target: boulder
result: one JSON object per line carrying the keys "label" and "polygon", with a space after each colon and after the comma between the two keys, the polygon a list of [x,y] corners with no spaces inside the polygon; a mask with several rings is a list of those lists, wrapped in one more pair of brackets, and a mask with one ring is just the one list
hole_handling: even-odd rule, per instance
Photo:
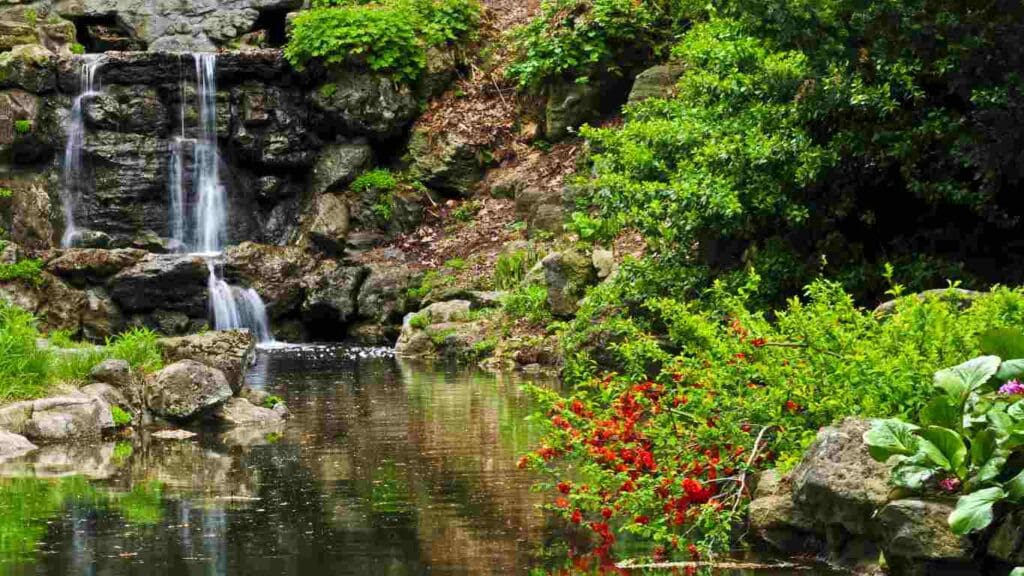
{"label": "boulder", "polygon": [[554,233],[561,233],[564,228],[564,203],[562,191],[542,186],[531,186],[527,185],[518,190],[515,196],[515,210],[517,218],[527,223],[528,229],[531,235],[539,231]]}
{"label": "boulder", "polygon": [[74,248],[56,252],[56,256],[50,260],[46,262],[46,270],[51,273],[64,279],[77,286],[102,283],[123,270],[136,264],[147,255],[145,251],[132,249],[117,249],[113,250],[103,249]]}
{"label": "boulder", "polygon": [[589,256],[578,250],[569,250],[550,254],[542,260],[545,282],[548,293],[548,304],[552,313],[557,316],[570,316],[578,310],[578,301],[584,297],[587,288],[595,284],[597,280],[597,273]]}
{"label": "boulder", "polygon": [[384,325],[400,325],[405,314],[415,308],[416,302],[408,293],[417,278],[417,273],[405,265],[387,265],[375,264],[369,266],[369,273],[360,289],[357,304],[359,317]]}
{"label": "boulder", "polygon": [[598,279],[603,280],[611,276],[616,267],[614,257],[614,253],[610,250],[595,248],[592,253],[592,262],[597,274]]}
{"label": "boulder", "polygon": [[32,444],[28,439],[20,435],[11,433],[0,428],[0,462],[20,457],[38,449],[36,445]]}
{"label": "boulder", "polygon": [[83,111],[86,120],[92,128],[143,134],[155,134],[166,135],[170,125],[167,107],[163,103],[156,88],[142,85],[112,85],[93,98],[83,101]]}
{"label": "boulder", "polygon": [[483,179],[484,165],[481,159],[481,153],[476,146],[462,140],[456,135],[450,132],[432,133],[425,129],[416,129],[413,133],[409,142],[410,172],[418,180],[433,190],[455,197],[467,197],[471,195],[475,185]]}
{"label": "boulder", "polygon": [[303,317],[307,324],[326,325],[339,325],[339,328],[355,319],[357,310],[359,291],[369,271],[363,267],[340,267],[319,277],[316,285],[311,287],[302,306]]}
{"label": "boulder", "polygon": [[29,44],[16,46],[9,51],[0,53],[0,88],[20,88],[36,94],[41,94],[53,91],[56,87],[57,56],[41,44]]}
{"label": "boulder", "polygon": [[39,442],[60,442],[98,438],[103,430],[113,428],[114,424],[109,404],[100,399],[84,395],[54,397],[37,400],[32,403],[32,415],[24,425],[24,435],[31,440]]}
{"label": "boulder", "polygon": [[121,389],[128,388],[132,383],[132,375],[130,366],[127,361],[118,359],[108,359],[94,366],[90,372],[89,376],[92,381],[110,385]]}
{"label": "boulder", "polygon": [[418,94],[422,100],[429,100],[442,94],[455,79],[460,65],[459,52],[454,48],[446,45],[441,47],[435,46],[429,46],[426,51],[426,67],[419,81]]}
{"label": "boulder", "polygon": [[321,150],[313,170],[312,191],[316,196],[327,192],[336,192],[341,191],[363,171],[372,165],[373,159],[373,151],[371,147],[365,144],[334,144],[326,147]]}
{"label": "boulder", "polygon": [[182,360],[168,366],[155,374],[147,381],[145,391],[146,404],[154,415],[175,420],[183,420],[196,417],[213,410],[231,398],[233,391],[222,371],[192,360]]}
{"label": "boulder", "polygon": [[64,330],[76,335],[80,329],[81,312],[86,308],[86,292],[73,288],[58,278],[44,271],[40,276],[41,280],[35,284],[35,289],[38,299],[38,305],[34,310],[41,328],[46,331]]}
{"label": "boulder", "polygon": [[[50,214],[54,207],[47,191],[49,187],[45,174],[29,177],[13,177],[0,179],[0,187],[9,188],[12,193],[9,200],[10,212],[10,220],[2,222],[7,228],[10,240],[27,249],[47,249],[51,247],[54,234],[54,229],[50,219]],[[5,220],[1,214],[0,219]]]}
{"label": "boulder", "polygon": [[250,401],[240,397],[236,397],[229,400],[215,412],[216,419],[222,423],[231,426],[256,426],[260,427],[269,426],[278,427],[284,422],[280,412],[271,409],[253,405]]}
{"label": "boulder", "polygon": [[349,208],[343,197],[333,194],[323,194],[314,199],[311,211],[306,217],[307,223],[305,227],[307,242],[329,255],[333,256],[343,254],[349,229]]}
{"label": "boulder", "polygon": [[10,20],[0,20],[0,50],[7,51],[19,45],[34,44],[38,42],[38,37],[34,26],[27,23]]}
{"label": "boulder", "polygon": [[226,276],[233,279],[240,279],[259,293],[267,306],[268,314],[273,318],[277,318],[296,310],[303,301],[307,285],[313,282],[316,275],[318,263],[311,253],[297,246],[272,246],[247,242],[231,247],[226,251],[224,268]]}
{"label": "boulder", "polygon": [[417,315],[425,317],[430,324],[434,324],[464,321],[468,319],[472,306],[471,302],[464,300],[453,300],[434,303],[420,311]]}
{"label": "boulder", "polygon": [[146,312],[158,309],[181,311],[192,317],[205,317],[207,313],[209,271],[205,262],[201,257],[186,255],[149,255],[140,261],[116,274],[109,282],[111,297],[124,310],[130,312]]}
{"label": "boulder", "polygon": [[84,339],[94,342],[102,342],[120,332],[124,324],[124,320],[119,308],[112,300],[104,289],[96,288],[85,291],[85,302],[81,314],[81,334]]}
{"label": "boulder", "polygon": [[987,545],[987,554],[992,557],[1011,565],[1024,565],[1024,510],[1013,510],[997,522],[994,532]]}
{"label": "boulder", "polygon": [[676,84],[684,72],[684,66],[677,64],[662,64],[647,69],[640,73],[635,79],[628,98],[628,104],[634,104],[652,98],[667,98],[673,95]]}
{"label": "boulder", "polygon": [[545,130],[547,138],[553,142],[564,138],[581,125],[598,117],[600,112],[601,94],[600,87],[592,83],[582,84],[574,82],[564,82],[550,87],[545,109]]}
{"label": "boulder", "polygon": [[362,72],[349,68],[343,68],[335,71],[330,81],[313,92],[312,103],[321,115],[319,124],[324,128],[344,133],[368,136],[380,140],[398,136],[415,117],[420,109],[415,94],[405,85],[394,82],[386,76]]}
{"label": "boulder", "polygon": [[877,520],[882,532],[882,549],[892,574],[925,576],[934,573],[954,573],[966,576],[982,573],[973,558],[974,547],[969,538],[957,536],[949,529],[948,518],[955,506],[955,502],[912,499],[900,499],[888,503],[877,513]]}
{"label": "boulder", "polygon": [[486,339],[487,327],[484,322],[441,322],[432,324],[421,330],[415,329],[408,325],[404,326],[395,347],[395,354],[402,357],[427,357],[444,356],[460,358],[474,358],[479,354],[475,346]]}
{"label": "boulder", "polygon": [[25,425],[32,416],[33,406],[33,401],[24,401],[10,404],[0,407],[0,430],[5,430],[19,434],[23,434]]}
{"label": "boulder", "polygon": [[232,391],[239,391],[244,383],[245,372],[254,360],[255,340],[248,331],[232,330],[228,331],[213,331],[195,335],[173,338],[163,338],[156,342],[166,362],[171,363],[186,360],[197,362],[217,370],[228,382]]}

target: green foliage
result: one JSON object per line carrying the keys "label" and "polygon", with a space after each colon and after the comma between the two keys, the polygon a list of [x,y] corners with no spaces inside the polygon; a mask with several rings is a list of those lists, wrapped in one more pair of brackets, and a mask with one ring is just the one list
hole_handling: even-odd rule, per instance
{"label": "green foliage", "polygon": [[476,0],[387,0],[371,3],[354,0],[322,0],[314,3],[314,7],[295,18],[285,56],[294,66],[301,68],[311,60],[319,60],[334,66],[350,65],[365,66],[371,70],[391,74],[399,81],[412,82],[418,78],[426,66],[426,51],[428,47],[464,41],[471,35],[479,20],[480,8]]}
{"label": "green foliage", "polygon": [[460,271],[465,269],[468,263],[462,258],[453,258],[448,260],[444,264],[444,266],[453,270]]}
{"label": "green foliage", "polygon": [[18,399],[37,397],[46,389],[49,381],[49,353],[37,347],[38,333],[35,320],[32,315],[0,298],[0,403]]}
{"label": "green foliage", "polygon": [[107,341],[107,349],[110,358],[123,360],[127,361],[133,370],[149,373],[160,370],[163,366],[163,357],[157,345],[159,335],[151,329],[136,327],[122,333],[113,339]]}
{"label": "green foliage", "polygon": [[41,282],[41,274],[43,266],[43,262],[38,259],[24,259],[11,264],[0,264],[0,281],[24,280],[29,282],[36,283]]}
{"label": "green foliage", "polygon": [[332,97],[337,93],[338,87],[336,83],[325,83],[319,90],[320,94],[326,99],[330,99]]}
{"label": "green foliage", "polygon": [[688,2],[684,0],[542,0],[539,15],[512,34],[518,57],[507,72],[522,86],[538,86],[543,82],[563,77],[584,78],[593,71],[615,66],[621,57],[632,50],[652,49],[657,52],[678,28],[678,15],[689,13],[684,7]]}
{"label": "green foliage", "polygon": [[111,407],[112,416],[115,426],[120,428],[132,425],[133,420],[132,416],[127,412],[118,406],[115,405]]}
{"label": "green foliage", "polygon": [[37,25],[39,15],[37,10],[29,8],[25,10],[24,15],[26,23],[33,27]]}
{"label": "green foliage", "polygon": [[415,314],[410,318],[409,323],[410,327],[417,329],[425,329],[428,325],[429,327],[430,321],[427,314]]}
{"label": "green foliage", "polygon": [[156,480],[134,484],[130,492],[115,500],[114,507],[119,510],[125,521],[133,524],[154,525],[160,522],[163,517],[163,507],[162,502],[163,484]]}
{"label": "green foliage", "polygon": [[70,44],[70,49],[72,53],[77,55],[81,55],[86,53],[86,48],[82,44],[76,43]]}
{"label": "green foliage", "polygon": [[423,275],[418,286],[410,287],[407,291],[407,295],[414,300],[422,300],[428,296],[432,291],[450,286],[454,284],[456,280],[453,276],[443,274],[435,270],[429,270]]}
{"label": "green foliage", "polygon": [[274,408],[278,405],[284,403],[284,399],[279,396],[275,395],[269,395],[263,402],[263,407],[270,409]]}
{"label": "green foliage", "polygon": [[393,192],[398,185],[398,180],[390,170],[379,168],[362,173],[350,186],[350,190],[361,195],[370,193],[374,194],[376,199],[371,207],[371,211],[379,218],[385,221],[390,221],[394,211],[394,197]]}
{"label": "green foliage", "polygon": [[17,134],[21,135],[25,135],[31,132],[33,128],[33,121],[29,120],[18,120],[14,122],[14,129]]}
{"label": "green foliage", "polygon": [[452,212],[452,216],[456,221],[463,222],[470,222],[480,210],[481,206],[478,201],[471,200],[462,203]]}
{"label": "green foliage", "polygon": [[531,249],[518,250],[502,254],[496,259],[494,274],[494,285],[497,290],[512,290],[522,283],[530,269],[536,264],[538,257],[535,251]]}
{"label": "green foliage", "polygon": [[13,197],[13,191],[9,188],[4,187],[0,187],[0,199],[7,199]]}
{"label": "green foliage", "polygon": [[[976,446],[960,439],[949,410],[932,403],[934,366],[958,364],[982,352],[980,335],[990,329],[1018,326],[1024,319],[1024,290],[1000,288],[979,297],[966,309],[955,290],[925,298],[905,297],[885,316],[860,309],[836,282],[819,281],[806,288],[804,297],[771,314],[749,307],[756,294],[756,277],[740,287],[719,283],[701,299],[640,298],[632,311],[634,294],[647,294],[646,279],[625,265],[620,279],[590,293],[577,320],[560,337],[567,344],[566,378],[573,386],[564,397],[550,391],[534,390],[550,428],[543,444],[523,462],[558,477],[570,466],[575,481],[555,507],[569,519],[578,508],[584,524],[603,537],[603,522],[611,533],[628,533],[662,546],[693,544],[702,550],[725,548],[729,526],[743,514],[747,498],[740,483],[748,474],[765,468],[791,469],[819,429],[849,416],[884,418],[929,414],[922,426],[892,424],[873,432],[876,456],[896,454],[908,460],[902,474],[908,486],[928,481],[921,469],[926,465],[970,475],[991,461],[999,438],[977,438]],[[941,372],[936,382],[952,400],[988,387],[990,375],[1024,373],[1024,364],[993,365],[988,362]],[[915,457],[926,447],[927,462]],[[611,521],[604,520],[603,509],[611,510]]]}
{"label": "green foliage", "polygon": [[502,298],[502,310],[509,316],[513,318],[524,318],[535,324],[544,324],[552,320],[552,316],[548,307],[546,287],[539,285],[522,285],[511,291]]}

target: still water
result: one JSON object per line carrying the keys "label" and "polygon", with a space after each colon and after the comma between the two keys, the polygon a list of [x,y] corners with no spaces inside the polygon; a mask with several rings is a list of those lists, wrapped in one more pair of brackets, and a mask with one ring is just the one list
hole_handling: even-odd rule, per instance
{"label": "still water", "polygon": [[559,525],[538,508],[545,496],[529,490],[536,478],[514,466],[518,456],[527,451],[539,432],[528,420],[529,400],[519,389],[524,380],[442,365],[407,364],[372,351],[338,348],[286,348],[262,351],[248,378],[250,385],[283,397],[294,415],[282,430],[205,430],[194,440],[181,441],[141,438],[89,447],[49,447],[21,459],[0,464],[0,573],[29,575],[320,575],[519,574],[544,573],[551,560],[544,545],[562,540]]}

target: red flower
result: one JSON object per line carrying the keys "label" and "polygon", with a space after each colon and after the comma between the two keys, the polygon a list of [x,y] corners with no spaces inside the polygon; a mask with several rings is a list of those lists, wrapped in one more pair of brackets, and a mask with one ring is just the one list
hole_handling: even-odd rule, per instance
{"label": "red flower", "polygon": [[601,510],[601,514],[606,520],[610,518],[613,514],[613,512],[611,508],[605,507]]}
{"label": "red flower", "polygon": [[694,561],[699,560],[700,554],[698,550],[695,545],[691,543],[688,545],[687,550],[691,557]]}
{"label": "red flower", "polygon": [[785,409],[791,413],[796,413],[801,409],[800,405],[791,400],[787,400],[785,404]]}
{"label": "red flower", "polygon": [[573,513],[571,517],[571,519],[572,523],[576,524],[580,524],[582,520],[582,514],[580,510],[576,509]]}
{"label": "red flower", "polygon": [[564,481],[557,484],[557,489],[563,494],[569,494],[571,489],[571,485]]}
{"label": "red flower", "polygon": [[525,469],[528,463],[528,459],[526,456],[522,456],[517,462],[517,468],[520,469]]}
{"label": "red flower", "polygon": [[563,509],[569,507],[569,502],[566,498],[559,496],[555,501],[555,507]]}
{"label": "red flower", "polygon": [[641,525],[645,525],[649,523],[649,520],[648,516],[644,515],[639,515],[634,518],[634,522],[637,524]]}
{"label": "red flower", "polygon": [[767,343],[766,339],[762,338],[757,338],[751,341],[751,345],[755,347],[756,348],[760,348],[764,347]]}

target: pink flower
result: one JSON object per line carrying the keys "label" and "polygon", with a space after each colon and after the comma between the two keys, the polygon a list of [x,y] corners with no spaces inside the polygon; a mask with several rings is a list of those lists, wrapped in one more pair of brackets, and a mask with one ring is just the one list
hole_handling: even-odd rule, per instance
{"label": "pink flower", "polygon": [[1017,380],[1011,380],[999,388],[998,393],[1005,395],[1024,395],[1024,384],[1022,384]]}
{"label": "pink flower", "polygon": [[957,491],[961,486],[961,482],[959,478],[953,477],[949,477],[944,479],[939,482],[939,488],[943,491],[947,493],[953,493]]}

